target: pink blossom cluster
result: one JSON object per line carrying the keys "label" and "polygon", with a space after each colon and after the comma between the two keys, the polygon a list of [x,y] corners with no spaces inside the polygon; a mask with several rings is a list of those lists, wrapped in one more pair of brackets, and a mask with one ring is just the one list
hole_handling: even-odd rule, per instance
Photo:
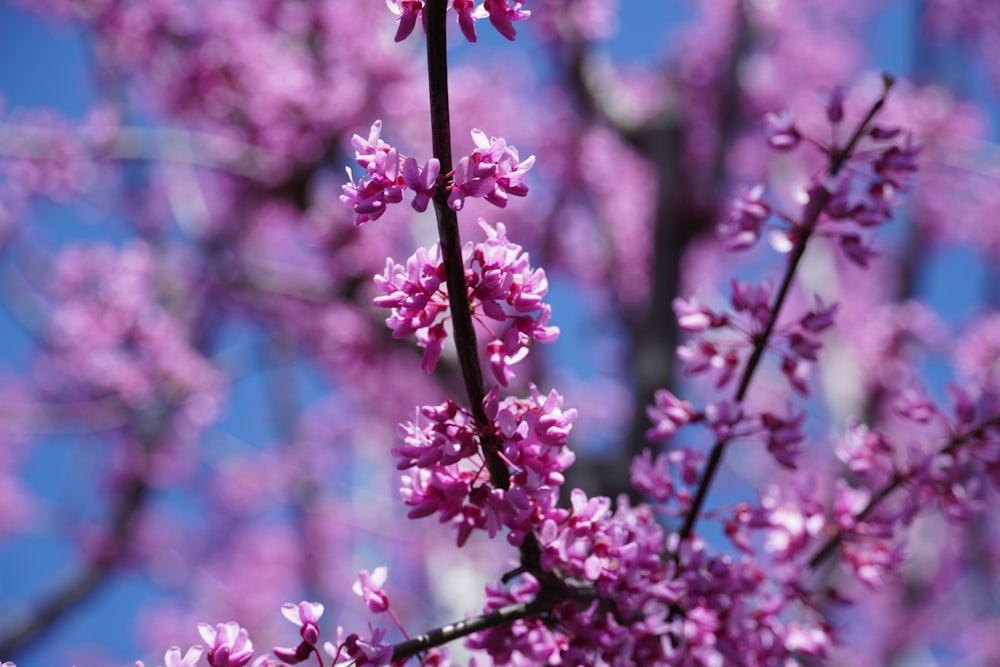
{"label": "pink blossom cluster", "polygon": [[[494,338],[487,346],[490,368],[497,382],[506,387],[514,374],[511,367],[525,358],[535,342],[550,342],[558,338],[558,327],[548,325],[552,308],[542,300],[548,292],[548,282],[543,269],[533,269],[524,248],[508,240],[503,222],[493,226],[481,220],[480,224],[487,236],[484,242],[466,245],[463,251],[468,298],[475,321]],[[420,366],[428,373],[433,371],[439,359],[447,334],[444,324],[448,317],[448,298],[443,261],[438,244],[430,250],[420,248],[402,265],[388,258],[384,273],[375,277],[375,282],[384,294],[373,301],[377,306],[393,309],[386,322],[396,339],[414,335],[424,350]]]}
{"label": "pink blossom cluster", "polygon": [[[911,108],[883,124],[883,96],[862,120],[837,86],[856,66],[842,39],[862,11],[852,0],[817,3],[691,3],[696,29],[685,31],[665,96],[660,75],[593,70],[589,54],[616,19],[613,0],[535,0],[531,6],[572,89],[555,94],[553,119],[523,108],[559,164],[560,192],[501,223],[480,222],[486,240],[421,247],[404,263],[386,260],[387,230],[341,228],[330,201],[342,192],[358,227],[408,197],[420,213],[434,200],[442,229],[475,197],[504,208],[511,196],[526,196],[525,174],[535,163],[502,140],[473,129],[474,148],[446,174],[435,157],[421,164],[381,139],[381,120],[352,142],[363,175],[339,189],[323,176],[359,120],[410,115],[409,53],[391,57],[366,28],[386,10],[358,1],[219,0],[203,6],[170,0],[20,0],[94,25],[94,54],[108,83],[130,69],[152,107],[205,133],[203,145],[158,147],[174,169],[163,179],[177,231],[146,211],[134,217],[143,242],[56,254],[36,375],[44,400],[107,406],[112,420],[92,419],[95,427],[143,425],[136,458],[156,453],[153,479],[134,474],[153,511],[111,506],[125,554],[186,593],[256,626],[255,609],[276,607],[289,590],[321,590],[337,576],[326,564],[357,550],[357,540],[401,539],[398,525],[373,527],[366,503],[330,491],[329,478],[348,469],[343,454],[367,465],[410,400],[385,382],[424,396],[393,450],[410,519],[435,515],[469,552],[477,530],[517,546],[517,561],[487,593],[481,614],[411,638],[385,592],[386,567],[361,572],[352,589],[370,613],[390,616],[407,640],[393,644],[386,628],[320,630],[324,604],[304,601],[280,606],[298,635],[261,656],[240,623],[198,624],[201,644],[165,651],[165,667],[280,667],[291,665],[449,664],[441,643],[458,639],[456,629],[483,622],[467,642],[490,664],[710,666],[888,663],[903,662],[904,640],[869,662],[841,654],[845,638],[873,609],[872,644],[893,645],[897,636],[883,626],[925,613],[907,632],[961,630],[961,644],[990,647],[994,621],[940,612],[924,602],[951,586],[969,564],[959,549],[903,567],[907,553],[928,549],[917,518],[932,509],[956,535],[969,517],[986,517],[961,535],[982,549],[980,577],[988,581],[997,540],[984,510],[1000,483],[1000,320],[989,314],[970,325],[954,349],[963,388],[949,388],[950,405],[921,389],[918,355],[945,338],[944,325],[891,283],[867,236],[890,219],[911,174],[938,142],[955,172],[977,166],[970,141],[958,153],[933,123],[921,129]],[[509,227],[526,247],[536,241],[584,280],[586,299],[627,323],[639,366],[655,348],[639,340],[645,311],[670,302],[687,342],[678,349],[683,372],[712,380],[708,398],[660,388],[645,409],[652,449],[631,460],[631,483],[643,501],[563,489],[575,458],[569,443],[585,429],[559,390],[540,391],[534,383],[505,395],[535,343],[555,340],[546,276],[506,234]],[[200,458],[151,451],[180,424],[204,426],[216,415],[223,379],[213,360],[242,369],[241,352],[212,346],[232,322],[267,325],[263,350],[269,383],[301,345],[336,389],[312,430],[295,418],[294,392],[270,385],[281,452],[217,458],[219,445],[243,447],[222,422]],[[765,161],[741,126],[762,111],[796,101],[824,89],[819,129],[800,111],[767,115],[763,128],[778,177],[799,184],[778,196],[776,184],[740,188],[718,230],[728,250],[750,249],[763,236],[789,260],[782,280],[734,279],[724,307],[702,295],[660,298],[651,278],[664,278],[662,231],[674,230],[681,284],[718,261],[698,236],[717,216],[720,182],[760,183]],[[105,148],[135,159],[128,129],[107,121],[101,138],[82,143],[56,123],[40,146],[52,159],[25,158],[14,143],[0,166],[0,233],[7,248],[33,244],[32,230],[3,227],[21,199],[78,197],[87,188],[88,156]],[[399,42],[448,6],[469,42],[485,17],[509,40],[528,3],[509,0],[387,0]],[[863,376],[846,399],[814,391],[809,374],[824,357],[834,319]],[[816,238],[833,242],[838,305],[799,291],[799,261]],[[952,16],[954,34],[988,38],[987,0],[932,0],[928,12]],[[414,337],[423,350],[419,374],[406,345],[381,350],[363,284],[384,263],[375,281],[393,338]],[[204,548],[187,524],[165,522],[173,495],[213,497]],[[513,109],[498,80],[451,106],[482,124]],[[486,341],[462,340],[444,372],[435,373],[448,337],[462,337],[456,298],[464,298]],[[805,427],[821,400],[832,414],[865,414],[829,440]],[[938,229],[951,222],[960,195],[926,175]],[[210,469],[195,484],[168,489],[163,463]],[[425,568],[413,568],[413,611],[426,622]],[[978,222],[970,238],[989,244],[989,207],[965,203]],[[0,533],[20,505],[6,482],[0,485]],[[747,445],[755,465],[726,479],[734,445]],[[248,517],[290,514],[295,529],[264,530]],[[453,361],[461,367],[470,405],[444,399],[453,389]],[[169,620],[142,625],[146,640],[171,636]],[[813,403],[781,405],[768,392],[788,389]],[[488,386],[466,373],[470,356],[493,376]],[[778,366],[775,385],[754,375],[760,361]],[[898,126],[912,127],[932,147],[922,152]],[[213,557],[207,573],[194,570],[201,549]],[[865,267],[871,294],[852,283]],[[852,601],[849,623],[831,607]],[[472,67],[480,81],[489,76],[484,58]],[[636,387],[639,421],[648,388]],[[175,235],[194,252],[173,254]],[[159,190],[141,205],[163,208]],[[888,607],[918,599],[913,612]]]}
{"label": "pink blossom cluster", "polygon": [[[457,15],[457,20],[463,34],[469,42],[477,42],[475,21],[488,17],[490,22],[502,36],[512,41],[516,38],[516,31],[512,23],[527,19],[532,13],[522,8],[525,3],[514,0],[483,0],[481,4],[476,4],[475,0],[448,0],[448,5]],[[423,21],[426,0],[386,0],[388,7],[398,18],[399,25],[395,37],[396,42],[404,40],[413,32],[418,20]]]}
{"label": "pink blossom cluster", "polygon": [[[225,0],[200,7],[183,2],[122,2],[103,0],[26,0],[22,4],[51,15],[67,18],[92,31],[95,64],[129,86],[143,101],[143,110],[169,114],[164,125],[176,125],[178,120],[205,133],[202,141],[191,141],[190,151],[241,173],[251,173],[279,183],[297,167],[310,169],[330,145],[331,139],[357,120],[358,110],[371,104],[370,97],[387,82],[398,81],[406,70],[405,57],[362,35],[356,26],[370,24],[386,10],[368,2],[275,3],[265,0]],[[366,65],[358,68],[354,49],[364,49]]]}
{"label": "pink blossom cluster", "polygon": [[716,386],[722,388],[731,382],[742,361],[767,332],[766,349],[780,358],[780,367],[791,387],[802,396],[809,393],[807,377],[822,345],[818,338],[819,334],[833,325],[837,304],[826,305],[819,296],[815,296],[815,306],[792,322],[777,326],[772,323],[774,290],[772,284],[766,280],[756,285],[734,279],[731,284],[730,312],[716,311],[701,303],[697,297],[674,299],[673,306],[680,329],[695,334],[677,351],[687,375],[710,373],[716,377]]}
{"label": "pink blossom cluster", "polygon": [[[785,576],[797,578],[822,561],[834,546],[840,547],[844,563],[857,580],[872,590],[881,590],[898,576],[905,557],[906,536],[918,515],[936,509],[952,520],[963,521],[981,511],[984,483],[996,484],[1000,447],[1000,419],[978,417],[968,396],[957,394],[949,415],[943,414],[936,405],[918,395],[900,396],[895,412],[918,427],[914,434],[922,437],[907,444],[852,419],[835,452],[851,475],[834,480],[832,503],[824,502],[824,492],[815,488],[795,487],[784,489],[773,486],[765,491],[756,505],[744,502],[732,507],[724,521],[726,534],[736,548],[749,555],[770,557],[787,570]],[[819,600],[824,592],[802,590],[803,599]],[[845,586],[840,598],[849,597]],[[764,536],[755,542],[753,534]]]}
{"label": "pink blossom cluster", "polygon": [[[922,149],[914,145],[910,135],[899,141],[903,133],[899,128],[867,124],[852,145],[842,145],[837,142],[838,130],[845,126],[843,93],[838,87],[831,95],[827,108],[827,118],[833,130],[834,139],[829,141],[805,136],[796,126],[787,112],[767,115],[766,132],[768,144],[776,151],[793,151],[805,143],[815,146],[834,163],[826,175],[814,179],[808,187],[800,217],[776,211],[765,199],[763,185],[740,190],[733,201],[727,216],[718,226],[719,236],[730,249],[738,250],[751,247],[759,239],[769,220],[778,221],[771,228],[770,239],[775,248],[787,253],[803,232],[807,219],[818,215],[818,220],[807,224],[818,234],[835,240],[847,258],[860,266],[866,266],[878,254],[864,239],[863,232],[888,222],[907,180],[917,169],[916,160]],[[820,211],[812,211],[818,204]]]}
{"label": "pink blossom cluster", "polygon": [[[683,449],[676,454],[639,457],[632,468],[634,486],[662,504],[675,504],[684,519],[683,527],[666,539],[651,506],[621,499],[613,512],[611,499],[573,490],[570,509],[556,507],[556,492],[573,457],[564,446],[575,411],[561,412],[562,399],[554,390],[545,400],[532,385],[532,400],[500,399],[497,385],[484,400],[485,424],[451,401],[418,409],[416,419],[399,427],[404,445],[394,450],[404,474],[402,494],[411,518],[434,515],[456,527],[460,547],[477,528],[494,536],[506,529],[509,541],[522,549],[516,583],[489,589],[485,614],[550,599],[554,605],[544,617],[525,617],[475,635],[469,645],[488,652],[496,664],[552,663],[567,664],[725,664],[729,663],[778,664],[796,656],[826,657],[832,637],[808,594],[766,577],[749,532],[766,534],[763,555],[803,573],[806,548],[815,544],[825,523],[819,505],[766,494],[758,506],[737,505],[725,529],[744,557],[712,556],[693,532],[694,521],[707,514],[701,505],[707,476],[698,453]],[[721,389],[744,370],[735,399],[715,401],[699,412],[667,390],[660,391],[649,410],[651,439],[665,440],[686,424],[703,423],[715,434],[715,457],[730,440],[762,439],[781,466],[796,468],[805,413],[747,412],[742,395],[759,358],[766,350],[777,355],[793,390],[807,394],[806,373],[821,347],[817,336],[832,325],[836,309],[817,298],[814,307],[787,323],[777,322],[789,279],[781,289],[733,280],[729,313],[717,312],[692,299],[673,302],[680,328],[700,337],[678,350],[689,374],[715,369]],[[504,302],[516,312],[541,310],[545,275],[530,270],[519,246],[508,243],[504,226],[483,224],[489,240],[465,252],[467,295],[474,319],[507,320]],[[441,288],[445,276],[439,250],[419,250],[403,267],[391,261],[376,282],[385,294],[376,305],[394,308],[388,323],[398,338],[414,333],[425,347],[424,369],[432,368],[440,353],[430,342],[445,338],[440,320],[448,316],[449,302]],[[802,235],[790,240],[799,255],[835,195],[817,178],[801,216]],[[370,141],[358,151],[367,166],[384,157],[389,169],[379,192],[397,200],[399,158],[388,145],[380,149]],[[740,205],[743,217],[763,221],[770,210],[756,191]],[[854,145],[829,149],[831,175],[854,157]],[[876,173],[906,172],[910,165],[887,167],[899,154],[887,148],[876,161]],[[830,124],[843,121],[836,92],[827,113]],[[789,610],[801,607],[806,613],[795,623],[785,620]],[[511,262],[519,263],[520,280],[507,278]],[[508,384],[503,365],[493,373],[500,384]],[[507,287],[518,285],[533,286],[521,295]],[[503,479],[497,478],[497,459],[503,467]]]}
{"label": "pink blossom cluster", "polygon": [[[701,411],[696,411],[690,402],[680,399],[667,389],[656,390],[654,405],[647,406],[646,413],[653,425],[646,432],[647,439],[653,442],[662,442],[670,439],[683,427],[690,424],[703,424],[711,430],[717,441],[739,439],[765,442],[768,450],[780,465],[795,470],[800,452],[798,446],[805,438],[804,428],[805,411],[780,415],[771,410],[749,411],[734,401],[720,400],[711,402]],[[681,467],[687,484],[694,484],[695,457],[683,448],[659,455],[654,463],[647,453],[632,463],[633,482],[642,491],[663,503],[673,496],[673,486],[663,471],[669,459],[684,456],[687,460]]]}
{"label": "pink blossom cluster", "polygon": [[[964,521],[982,511],[985,485],[1000,485],[1000,420],[982,415],[972,396],[955,387],[950,407],[942,408],[915,389],[900,392],[893,406],[894,413],[913,428],[920,440],[904,448],[890,436],[852,420],[837,450],[838,457],[851,472],[851,478],[837,480],[834,521],[846,561],[861,581],[876,589],[882,588],[895,574],[904,557],[900,538],[919,514],[935,508],[951,520]],[[879,502],[890,492],[894,492],[892,502]]]}
{"label": "pink blossom cluster", "polygon": [[[574,494],[574,512],[579,516],[565,532],[565,541],[556,540],[551,551],[566,559],[560,564],[595,580],[604,595],[597,599],[567,594],[565,602],[557,606],[550,617],[517,620],[510,628],[500,628],[476,635],[468,644],[489,652],[497,665],[541,664],[589,665],[593,664],[652,665],[781,664],[795,656],[825,657],[831,644],[829,629],[813,617],[798,615],[801,620],[787,621],[782,617],[798,607],[794,598],[770,587],[765,571],[750,557],[711,556],[701,539],[677,544],[676,536],[666,539],[648,507],[631,507],[623,501],[612,515],[608,498],[587,500],[582,494]],[[519,602],[529,602],[542,592],[537,580],[527,575],[511,587],[488,587],[487,611]],[[666,551],[668,547],[678,549],[674,558]]]}
{"label": "pink blossom cluster", "polygon": [[45,395],[66,400],[106,401],[129,410],[141,410],[157,402],[173,406],[190,426],[200,427],[212,419],[222,395],[224,376],[186,337],[190,326],[183,311],[170,308],[165,293],[172,276],[155,266],[153,250],[145,244],[136,242],[121,249],[104,246],[66,248],[57,259],[50,288],[53,298],[47,352],[40,361],[41,390]]}
{"label": "pink blossom cluster", "polygon": [[355,134],[352,143],[356,151],[356,162],[366,170],[361,180],[355,183],[351,169],[347,169],[349,182],[342,187],[341,201],[352,206],[356,214],[355,225],[380,218],[389,204],[401,202],[405,189],[413,190],[412,207],[419,212],[424,212],[439,187],[450,190],[448,204],[455,210],[462,210],[467,198],[483,198],[501,208],[506,206],[509,196],[525,196],[529,190],[523,183],[524,176],[534,163],[534,155],[522,161],[516,148],[507,144],[503,138],[491,138],[476,128],[471,133],[476,147],[471,154],[461,158],[452,173],[440,175],[440,162],[433,157],[421,167],[414,158],[400,155],[396,148],[381,140],[382,121],[374,121],[367,139]]}
{"label": "pink blossom cluster", "polygon": [[[372,629],[368,638],[355,634],[345,635],[342,628],[338,628],[337,642],[326,642],[319,646],[321,632],[319,621],[326,608],[318,602],[303,601],[297,604],[289,603],[282,605],[281,614],[300,629],[301,642],[296,647],[273,647],[273,653],[277,661],[266,654],[255,657],[253,644],[246,629],[234,621],[212,625],[205,623],[198,624],[198,631],[208,648],[200,644],[192,646],[182,656],[180,647],[172,647],[164,654],[164,667],[197,667],[203,654],[210,667],[284,667],[301,663],[316,654],[319,664],[324,664],[320,650],[333,660],[333,664],[342,664],[338,659],[343,658],[360,667],[364,665],[388,665],[392,656],[392,645],[383,640],[384,629]],[[378,568],[374,574],[362,571],[354,587],[356,593],[364,599],[371,610],[376,613],[388,610],[388,598],[380,587],[385,581],[385,568]],[[137,661],[134,667],[144,667],[143,661]],[[4,663],[4,667],[15,667],[14,663]],[[373,603],[375,599],[381,600],[379,604]]]}
{"label": "pink blossom cluster", "polygon": [[[528,399],[508,397],[501,400],[497,386],[487,395],[484,406],[490,424],[479,425],[453,402],[419,408],[414,421],[399,425],[404,445],[393,450],[400,470],[413,471],[403,475],[401,492],[404,502],[410,507],[409,518],[417,518],[437,514],[441,522],[450,522],[456,528],[458,545],[462,546],[474,530],[484,530],[492,537],[505,528],[509,542],[517,545],[552,516],[562,516],[556,506],[558,488],[565,482],[562,473],[574,461],[574,454],[565,446],[577,411],[562,409],[563,398],[554,391],[544,396],[532,384]],[[504,489],[491,477],[482,456],[483,449],[498,454],[509,470],[509,488]]]}

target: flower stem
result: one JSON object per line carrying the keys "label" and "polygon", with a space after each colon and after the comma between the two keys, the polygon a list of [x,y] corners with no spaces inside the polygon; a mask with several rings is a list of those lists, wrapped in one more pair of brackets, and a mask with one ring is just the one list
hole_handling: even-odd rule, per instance
{"label": "flower stem", "polygon": [[[484,428],[483,450],[492,483],[499,488],[509,488],[509,471],[498,454],[499,446],[485,429],[489,423],[484,406],[485,390],[478,350],[477,340],[468,299],[457,214],[448,204],[448,191],[440,183],[433,199],[446,278],[455,344],[471,413],[477,423]],[[447,0],[429,0],[425,6],[427,55],[433,153],[440,163],[440,174],[448,174],[453,170],[450,131],[446,22]]]}

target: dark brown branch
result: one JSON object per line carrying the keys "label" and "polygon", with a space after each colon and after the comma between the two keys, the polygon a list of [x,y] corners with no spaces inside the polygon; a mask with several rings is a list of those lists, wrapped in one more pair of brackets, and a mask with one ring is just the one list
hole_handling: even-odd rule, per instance
{"label": "dark brown branch", "polygon": [[[446,276],[453,333],[462,375],[469,403],[469,409],[475,420],[484,430],[483,451],[492,482],[500,488],[509,488],[509,471],[499,455],[499,446],[488,432],[489,424],[483,403],[485,392],[476,336],[468,297],[457,214],[448,204],[448,193],[440,182],[433,201]],[[425,7],[428,75],[431,115],[432,140],[434,156],[440,163],[441,174],[446,175],[452,171],[448,80],[446,18],[447,0],[430,0]]]}
{"label": "dark brown branch", "polygon": [[117,563],[131,538],[138,518],[148,499],[150,491],[144,471],[132,479],[122,493],[111,520],[108,534],[97,556],[82,566],[33,610],[27,618],[19,619],[8,625],[0,637],[0,655],[7,659],[15,658],[17,653],[40,639],[46,633],[50,633],[54,624],[64,618],[65,614],[88,599],[109,580]]}
{"label": "dark brown branch", "polygon": [[489,613],[440,627],[414,637],[393,646],[392,662],[407,659],[431,648],[437,647],[466,636],[470,634],[513,623],[518,620],[530,618],[550,611],[554,606],[553,600],[538,598],[529,603],[512,604]]}
{"label": "dark brown branch", "polygon": [[689,120],[677,107],[676,101],[667,102],[659,112],[640,122],[623,115],[617,107],[621,106],[596,79],[586,44],[578,41],[565,45],[563,59],[568,81],[584,122],[600,122],[611,128],[656,171],[649,300],[638,309],[618,304],[628,330],[631,366],[635,383],[631,417],[622,441],[612,458],[578,460],[568,473],[570,484],[587,489],[590,493],[614,497],[627,492],[634,504],[642,499],[630,483],[630,464],[648,444],[644,436],[649,424],[646,407],[653,402],[656,389],[673,387],[675,380],[675,353],[680,336],[670,305],[680,290],[682,260],[692,241],[710,231],[717,216],[718,194],[723,185],[726,150],[741,123],[739,65],[752,45],[752,31],[746,12],[739,5],[734,14],[734,35],[728,59],[720,73],[720,92],[714,109],[719,139],[713,156],[697,169],[685,163],[684,136]]}

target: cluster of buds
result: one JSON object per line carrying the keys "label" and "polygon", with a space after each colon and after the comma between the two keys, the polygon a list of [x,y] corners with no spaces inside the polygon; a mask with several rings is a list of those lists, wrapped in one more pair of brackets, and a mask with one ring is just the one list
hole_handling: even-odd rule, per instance
{"label": "cluster of buds", "polygon": [[[498,383],[506,387],[514,374],[511,367],[526,357],[535,342],[550,342],[558,338],[559,328],[548,325],[552,309],[543,300],[548,291],[548,282],[543,269],[533,269],[522,247],[508,240],[503,222],[493,227],[483,221],[479,221],[488,238],[484,242],[466,245],[463,253],[467,294],[474,319],[494,338],[487,348],[491,369]],[[438,244],[430,250],[420,248],[402,265],[388,259],[383,274],[376,276],[375,281],[384,294],[374,299],[377,306],[392,309],[386,321],[396,339],[414,335],[424,350],[420,367],[427,372],[434,371],[447,335],[444,324],[449,315],[448,299],[444,265]]]}
{"label": "cluster of buds", "polygon": [[354,209],[356,226],[377,219],[385,213],[389,204],[400,203],[407,189],[413,192],[412,207],[422,213],[440,187],[450,191],[448,203],[455,210],[461,210],[468,198],[482,198],[499,207],[505,207],[510,196],[525,196],[529,190],[522,180],[535,162],[534,155],[521,161],[517,149],[501,138],[490,138],[478,129],[471,130],[475,148],[469,155],[461,157],[452,173],[440,175],[440,162],[432,157],[421,167],[414,158],[401,155],[396,148],[381,140],[381,120],[371,126],[368,139],[355,134],[352,140],[356,153],[356,162],[365,170],[361,180],[355,183],[351,169],[347,168],[349,182],[342,186],[343,193],[339,199]]}

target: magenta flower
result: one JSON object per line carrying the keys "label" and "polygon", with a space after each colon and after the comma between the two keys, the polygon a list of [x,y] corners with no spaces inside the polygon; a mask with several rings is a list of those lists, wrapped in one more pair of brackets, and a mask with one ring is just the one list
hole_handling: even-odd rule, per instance
{"label": "magenta flower", "polygon": [[773,149],[779,151],[791,151],[801,142],[801,135],[792,121],[790,114],[787,109],[778,114],[768,112],[765,116],[765,135],[769,146]]}
{"label": "magenta flower", "polygon": [[761,415],[761,423],[766,432],[767,446],[769,450],[779,464],[789,469],[796,469],[796,461],[800,453],[798,446],[804,439],[803,427],[805,416],[804,411],[785,418],[766,412]]}
{"label": "magenta flower", "polygon": [[893,447],[883,435],[852,419],[848,424],[845,436],[835,449],[836,455],[866,487],[877,488],[887,483],[896,471]]}
{"label": "magenta flower", "polygon": [[522,161],[516,148],[508,145],[504,139],[495,137],[489,138],[481,130],[473,129],[471,133],[476,149],[469,155],[461,158],[455,166],[449,199],[449,206],[456,210],[462,210],[467,198],[484,198],[491,203],[502,208],[506,206],[509,195],[525,196],[529,190],[523,183],[524,176],[533,166],[535,159],[533,155]]}
{"label": "magenta flower", "polygon": [[204,623],[198,624],[199,633],[208,646],[207,658],[209,663],[212,667],[243,667],[250,662],[253,656],[253,646],[248,636],[247,631],[236,622],[230,622],[223,624],[219,624],[213,629],[211,625]]}
{"label": "magenta flower", "polygon": [[412,202],[413,208],[419,212],[425,211],[436,190],[436,183],[440,170],[440,162],[435,158],[431,158],[422,169],[414,158],[410,157],[403,162],[403,177],[407,187],[416,193]]}
{"label": "magenta flower", "polygon": [[523,3],[515,2],[509,5],[508,0],[484,0],[483,6],[488,14],[491,23],[497,30],[502,35],[509,40],[514,41],[516,37],[516,31],[512,23],[526,19],[530,16],[530,12],[521,9]]}
{"label": "magenta flower", "polygon": [[646,439],[653,441],[662,441],[671,438],[680,427],[690,422],[696,416],[691,403],[679,399],[672,393],[664,388],[655,392],[655,404],[646,407],[646,413],[653,425],[646,433]]}
{"label": "magenta flower", "polygon": [[768,530],[765,550],[774,555],[780,560],[788,560],[800,554],[810,546],[813,538],[821,533],[826,524],[822,506],[816,500],[805,493],[770,487],[761,500],[761,507]]}
{"label": "magenta flower", "polygon": [[821,298],[817,295],[815,298],[816,308],[802,317],[800,323],[803,328],[811,332],[819,332],[833,325],[834,321],[834,317],[838,307],[836,303],[826,306]]}
{"label": "magenta flower", "polygon": [[328,654],[335,658],[335,664],[343,664],[337,660],[343,652],[353,665],[360,667],[368,666],[377,667],[389,664],[392,658],[393,650],[392,645],[384,640],[385,632],[384,628],[373,628],[369,625],[371,635],[370,639],[363,639],[355,633],[348,636],[336,647],[329,643],[324,646]]}
{"label": "magenta flower", "polygon": [[748,248],[755,244],[760,236],[763,224],[770,215],[771,211],[769,206],[763,198],[764,189],[761,184],[749,189],[741,186],[732,202],[726,219],[717,226],[717,234],[729,250],[740,250]]}
{"label": "magenta flower", "polygon": [[319,603],[302,601],[297,605],[286,603],[282,606],[282,613],[285,618],[300,627],[300,633],[304,641],[313,646],[318,642],[319,633],[318,620],[324,612],[324,606]]}
{"label": "magenta flower", "polygon": [[298,646],[290,648],[276,647],[272,650],[278,658],[289,664],[296,664],[307,659],[316,648],[320,633],[318,622],[324,611],[323,604],[303,601],[297,605],[290,603],[282,604],[282,614],[291,622],[300,627],[300,634],[303,640]]}
{"label": "magenta flower", "polygon": [[504,341],[494,340],[487,344],[487,353],[490,369],[498,383],[502,386],[507,387],[510,381],[515,375],[511,367],[526,357],[529,351],[527,346],[519,347],[510,355]]}
{"label": "magenta flower", "polygon": [[650,449],[646,449],[638,456],[633,459],[630,469],[630,477],[633,487],[640,492],[661,503],[665,503],[674,497],[675,491],[671,476],[671,462],[667,454],[660,452],[654,461]]}
{"label": "magenta flower", "polygon": [[401,158],[396,149],[380,139],[382,124],[380,120],[376,120],[371,126],[367,139],[357,135],[353,135],[352,142],[356,152],[355,158],[357,163],[366,170],[360,181],[355,182],[351,169],[347,168],[349,182],[342,187],[341,201],[352,206],[356,213],[355,225],[360,225],[366,222],[377,219],[385,212],[387,205],[401,201],[406,183],[401,170]]}
{"label": "magenta flower", "polygon": [[201,645],[195,645],[188,649],[188,650],[182,658],[180,648],[175,646],[167,650],[164,657],[165,667],[195,667],[197,664],[204,650]]}
{"label": "magenta flower", "polygon": [[[532,268],[522,247],[508,240],[503,222],[492,226],[480,219],[480,225],[488,237],[484,242],[475,245],[467,244],[464,253],[467,290],[473,315],[485,327],[482,317],[507,323],[507,330],[501,334],[490,329],[491,334],[498,337],[489,349],[491,369],[499,382],[506,386],[513,374],[511,366],[523,360],[536,342],[549,342],[558,338],[559,328],[548,324],[552,310],[543,300],[548,291],[548,283],[544,270]],[[424,352],[419,366],[426,372],[432,373],[440,356],[447,333],[444,324],[449,312],[444,266],[438,244],[429,250],[421,248],[402,265],[388,259],[383,273],[373,279],[384,294],[374,299],[375,305],[393,309],[385,324],[393,330],[393,337],[400,338],[415,335]]]}
{"label": "magenta flower", "polygon": [[359,578],[352,587],[353,592],[363,598],[370,611],[374,613],[381,613],[389,610],[389,598],[381,589],[387,578],[387,566],[379,566],[370,575],[366,569],[359,573]]}
{"label": "magenta flower", "polygon": [[723,314],[716,313],[699,302],[697,298],[684,299],[680,297],[676,297],[671,304],[676,315],[679,328],[687,332],[698,333],[713,328],[725,326],[728,322],[728,318]]}
{"label": "magenta flower", "polygon": [[486,18],[488,14],[485,8],[481,5],[476,8],[474,0],[452,0],[452,7],[458,15],[458,22],[463,34],[469,42],[474,43],[477,41],[477,36],[474,21],[478,19]]}
{"label": "magenta flower", "polygon": [[399,42],[407,38],[414,30],[417,20],[422,17],[424,6],[423,0],[386,0],[388,8],[398,17],[399,25],[395,37],[395,41]]}

